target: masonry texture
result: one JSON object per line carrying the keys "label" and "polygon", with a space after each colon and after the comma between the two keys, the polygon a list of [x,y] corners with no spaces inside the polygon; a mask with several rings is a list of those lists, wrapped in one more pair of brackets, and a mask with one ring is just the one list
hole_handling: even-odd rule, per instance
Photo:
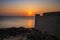
{"label": "masonry texture", "polygon": [[50,34],[55,35],[60,38],[60,12],[50,12],[48,13],[44,13],[43,16],[41,16],[38,14],[35,15],[35,29],[38,30],[43,31],[41,32],[46,32]]}

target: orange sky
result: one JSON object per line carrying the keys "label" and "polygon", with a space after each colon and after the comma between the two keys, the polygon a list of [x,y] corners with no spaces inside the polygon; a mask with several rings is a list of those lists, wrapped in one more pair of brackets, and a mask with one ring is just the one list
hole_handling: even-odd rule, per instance
{"label": "orange sky", "polygon": [[[50,0],[52,1],[44,0],[46,1],[42,0],[24,0],[16,1],[12,0],[14,1],[5,1],[1,2],[1,6],[3,7],[0,7],[0,11],[1,9],[0,14],[0,15],[9,16],[33,16],[37,13],[41,14],[45,12],[58,11],[60,11],[60,5],[58,1],[56,1],[52,0],[54,1]],[[31,15],[30,13],[31,11]]]}

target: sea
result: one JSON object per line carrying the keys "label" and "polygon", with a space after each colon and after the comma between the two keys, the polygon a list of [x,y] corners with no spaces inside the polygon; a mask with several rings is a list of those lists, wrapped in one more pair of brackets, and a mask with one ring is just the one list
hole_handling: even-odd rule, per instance
{"label": "sea", "polygon": [[33,28],[34,26],[35,21],[35,17],[33,16],[0,16],[0,28],[7,28],[16,27],[17,28],[22,27],[29,28]]}

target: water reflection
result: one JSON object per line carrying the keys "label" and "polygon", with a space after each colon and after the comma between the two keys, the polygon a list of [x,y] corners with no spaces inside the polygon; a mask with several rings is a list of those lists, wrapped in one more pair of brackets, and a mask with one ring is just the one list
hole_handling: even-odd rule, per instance
{"label": "water reflection", "polygon": [[13,18],[9,19],[7,18],[1,21],[0,22],[1,23],[0,28],[8,28],[13,27],[17,27],[17,28],[22,26],[23,27],[30,28],[34,27],[34,18],[32,18],[26,17],[28,18],[24,17],[20,18],[21,17],[17,18],[19,17],[15,18],[14,16],[15,19],[11,19]]}
{"label": "water reflection", "polygon": [[27,22],[26,26],[25,24],[26,28],[32,28],[34,26],[33,22],[34,24],[34,20],[29,19]]}

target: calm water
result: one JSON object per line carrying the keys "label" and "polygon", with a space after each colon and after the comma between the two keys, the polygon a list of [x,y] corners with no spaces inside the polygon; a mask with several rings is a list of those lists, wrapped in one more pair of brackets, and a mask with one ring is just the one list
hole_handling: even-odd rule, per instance
{"label": "calm water", "polygon": [[4,28],[17,27],[21,27],[22,26],[23,27],[30,28],[34,27],[34,17],[8,17],[4,16],[6,17],[0,17],[0,28]]}

